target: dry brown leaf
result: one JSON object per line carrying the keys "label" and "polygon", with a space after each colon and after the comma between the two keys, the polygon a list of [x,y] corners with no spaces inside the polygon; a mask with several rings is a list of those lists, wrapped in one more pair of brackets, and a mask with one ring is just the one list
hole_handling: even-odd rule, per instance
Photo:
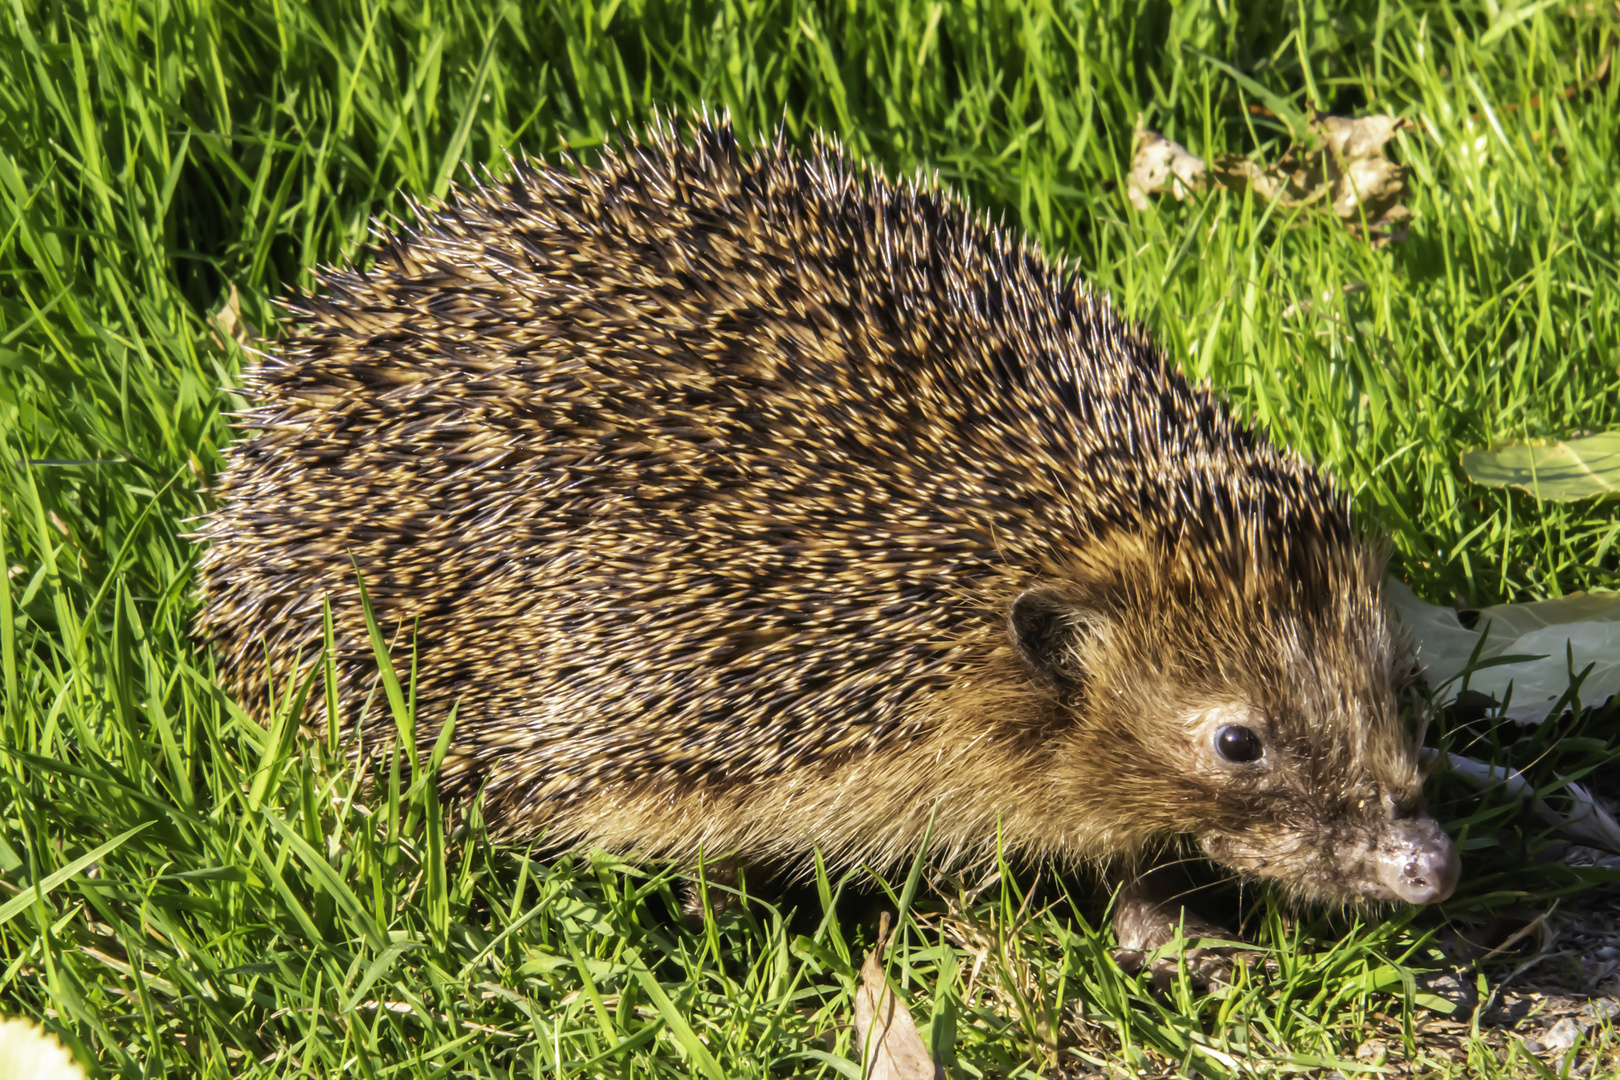
{"label": "dry brown leaf", "polygon": [[1265,201],[1277,201],[1288,207],[1307,205],[1325,198],[1327,189],[1323,181],[1321,156],[1304,153],[1294,146],[1274,165],[1263,167],[1239,155],[1231,154],[1221,155],[1211,165],[1211,176],[1215,183],[1239,193],[1252,189],[1258,198]]}
{"label": "dry brown leaf", "polygon": [[878,939],[863,963],[855,1000],[854,1021],[858,1041],[863,1053],[863,1076],[875,1080],[944,1080],[944,1070],[933,1062],[917,1030],[908,1008],[901,1004],[887,982],[881,958],[888,940],[889,916],[886,912],[881,915]]}
{"label": "dry brown leaf", "polygon": [[1342,161],[1353,161],[1382,155],[1382,148],[1397,131],[1409,126],[1409,122],[1402,118],[1379,114],[1353,119],[1317,113],[1312,123],[1312,130],[1318,133],[1329,151]]}
{"label": "dry brown leaf", "polygon": [[1333,209],[1336,215],[1348,222],[1358,223],[1364,213],[1369,225],[1387,225],[1410,216],[1400,201],[1408,195],[1407,179],[1409,170],[1382,157],[1371,157],[1347,162],[1333,186]]}
{"label": "dry brown leaf", "polygon": [[1406,119],[1379,114],[1354,119],[1318,114],[1313,122],[1313,131],[1319,133],[1335,169],[1332,183],[1334,212],[1347,222],[1358,223],[1364,218],[1370,227],[1386,228],[1410,215],[1401,202],[1409,193],[1409,169],[1395,164],[1383,156],[1383,147],[1397,132],[1410,125]]}
{"label": "dry brown leaf", "polygon": [[1127,183],[1127,198],[1139,211],[1148,208],[1148,196],[1167,191],[1180,199],[1205,186],[1206,176],[1213,184],[1238,192],[1253,191],[1258,198],[1288,207],[1302,207],[1321,203],[1355,229],[1365,221],[1375,243],[1380,245],[1405,236],[1393,228],[1410,215],[1401,201],[1409,195],[1409,170],[1383,157],[1383,146],[1409,122],[1401,118],[1380,114],[1354,119],[1318,113],[1309,124],[1309,142],[1292,146],[1274,164],[1262,164],[1234,154],[1221,155],[1208,165],[1183,147],[1148,129],[1136,130],[1132,167]]}
{"label": "dry brown leaf", "polygon": [[1405,238],[1396,226],[1411,215],[1402,202],[1408,195],[1410,170],[1383,157],[1383,146],[1409,122],[1401,118],[1380,114],[1353,119],[1318,113],[1310,123],[1311,144],[1295,144],[1273,165],[1264,165],[1235,154],[1223,155],[1210,164],[1212,182],[1235,192],[1253,191],[1257,197],[1292,208],[1325,202],[1336,216],[1358,230],[1364,220],[1376,245]]}
{"label": "dry brown leaf", "polygon": [[230,288],[230,292],[221,308],[210,316],[210,321],[215,332],[214,338],[217,347],[224,348],[224,341],[221,337],[235,341],[239,345],[246,345],[249,341],[258,337],[258,331],[242,317],[240,295],[234,282]]}
{"label": "dry brown leaf", "polygon": [[1138,129],[1134,134],[1135,150],[1130,174],[1127,183],[1127,197],[1137,210],[1144,211],[1148,208],[1147,195],[1168,191],[1180,200],[1193,190],[1202,187],[1205,163],[1178,144],[1150,130]]}

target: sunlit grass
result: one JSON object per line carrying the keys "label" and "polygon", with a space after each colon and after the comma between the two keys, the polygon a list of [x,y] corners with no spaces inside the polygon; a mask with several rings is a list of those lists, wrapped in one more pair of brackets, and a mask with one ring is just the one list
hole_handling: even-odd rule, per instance
{"label": "sunlit grass", "polygon": [[[402,780],[390,754],[352,761],[334,732],[258,726],[216,688],[208,655],[187,636],[194,603],[188,521],[206,507],[246,351],[207,320],[236,288],[249,324],[274,327],[274,298],[361,247],[369,222],[524,155],[582,154],[660,110],[728,108],[746,140],[827,132],[891,175],[924,169],[1081,268],[1194,376],[1213,380],[1243,413],[1330,470],[1394,541],[1397,571],[1431,600],[1480,603],[1620,585],[1613,503],[1554,504],[1468,485],[1457,460],[1467,446],[1620,427],[1620,111],[1609,63],[1618,35],[1612,5],[1355,4],[1331,13],[1310,4],[645,2],[486,6],[337,2],[44,4],[18,0],[0,21],[0,546],[9,588],[0,590],[0,1011],[41,1017],[83,1058],[118,1076],[854,1076],[850,996],[883,891],[866,874],[808,874],[802,887],[754,893],[699,930],[669,916],[681,884],[659,868],[489,846],[472,806],[441,806],[431,786]],[[1537,837],[1516,809],[1444,787],[1436,794],[1468,858],[1463,892],[1441,912],[1289,915],[1251,892],[1239,907],[1262,954],[1227,995],[1155,998],[1110,963],[1101,907],[1049,868],[1021,867],[918,888],[892,954],[892,974],[951,1076],[1056,1075],[1095,1063],[1216,1075],[1343,1067],[1365,1035],[1422,1014],[1412,970],[1430,964],[1444,918],[1572,892],[1604,874],[1524,861]],[[1220,193],[1133,212],[1122,194],[1137,120],[1200,153],[1280,154],[1289,136],[1220,66],[1244,72],[1299,108],[1394,112],[1415,122],[1391,151],[1413,169],[1410,238],[1377,250],[1332,221]],[[1599,776],[1615,760],[1614,716],[1589,714],[1472,748],[1530,769],[1532,778]],[[1532,1074],[1479,1045],[1424,1068],[1459,1075]]]}

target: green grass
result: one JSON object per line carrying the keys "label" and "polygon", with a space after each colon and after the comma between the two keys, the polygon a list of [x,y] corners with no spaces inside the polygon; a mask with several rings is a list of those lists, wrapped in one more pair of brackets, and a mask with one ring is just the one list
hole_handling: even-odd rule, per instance
{"label": "green grass", "polygon": [[[359,247],[373,215],[396,213],[516,154],[582,153],[664,108],[728,107],[746,138],[827,131],[891,174],[926,168],[1077,263],[1196,377],[1209,377],[1247,415],[1331,470],[1393,538],[1397,572],[1431,600],[1480,603],[1620,585],[1614,503],[1553,504],[1467,484],[1458,455],[1471,444],[1620,428],[1620,90],[1602,66],[1620,39],[1620,9],[1595,3],[1168,3],[648,2],[483,6],[335,1],[106,0],[98,4],[9,2],[0,21],[0,559],[0,691],[0,1011],[41,1016],[88,1061],[114,1076],[855,1076],[848,1025],[855,970],[876,926],[831,898],[863,875],[746,902],[697,932],[669,920],[661,903],[679,885],[655,869],[491,847],[468,816],[448,841],[431,787],[403,789],[386,761],[368,798],[332,733],[258,727],[224,696],[186,630],[194,603],[187,521],[206,508],[246,354],[205,321],[236,287],[249,323],[272,327],[273,299]],[[1605,876],[1523,861],[1540,837],[1513,809],[1446,787],[1436,794],[1465,847],[1467,881],[1453,904],[1370,923],[1279,910],[1251,895],[1249,931],[1271,959],[1225,996],[1155,1000],[1110,964],[1097,915],[1038,868],[1014,868],[971,897],[950,879],[917,890],[892,969],[953,1076],[1055,1075],[1089,1060],[1228,1076],[1239,1061],[1276,1074],[1351,1055],[1365,1032],[1417,1017],[1403,971],[1429,961],[1435,930],[1513,902],[1545,903]],[[1122,193],[1136,118],[1199,153],[1280,153],[1288,138],[1221,65],[1241,71],[1297,107],[1413,118],[1392,153],[1413,167],[1411,239],[1376,251],[1331,221],[1221,195],[1131,212]],[[1515,742],[1493,729],[1473,750],[1524,765],[1537,783],[1612,770],[1619,723],[1590,712]],[[1453,1059],[1424,1058],[1435,1074],[1538,1075],[1522,1054],[1503,1064],[1477,1040]]]}

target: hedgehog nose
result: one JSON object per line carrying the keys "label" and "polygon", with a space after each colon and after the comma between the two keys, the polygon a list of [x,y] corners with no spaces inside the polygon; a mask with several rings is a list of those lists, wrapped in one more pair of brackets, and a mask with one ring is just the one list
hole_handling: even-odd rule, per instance
{"label": "hedgehog nose", "polygon": [[1378,856],[1378,875],[1382,884],[1400,899],[1412,904],[1427,904],[1445,900],[1452,894],[1460,874],[1460,858],[1454,843],[1433,818],[1421,817],[1393,822],[1391,834],[1380,848]]}

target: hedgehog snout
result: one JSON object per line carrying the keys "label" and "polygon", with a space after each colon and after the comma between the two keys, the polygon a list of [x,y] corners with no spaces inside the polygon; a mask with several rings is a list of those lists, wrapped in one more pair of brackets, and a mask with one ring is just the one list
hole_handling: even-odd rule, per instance
{"label": "hedgehog snout", "polygon": [[1399,899],[1412,904],[1425,904],[1443,901],[1451,896],[1460,874],[1460,857],[1454,842],[1432,817],[1418,816],[1394,821],[1378,846],[1373,860],[1378,883]]}
{"label": "hedgehog snout", "polygon": [[1271,823],[1237,831],[1218,831],[1200,837],[1200,845],[1210,858],[1237,871],[1278,882],[1295,900],[1320,902],[1395,901],[1421,905],[1444,901],[1452,895],[1460,875],[1460,860],[1455,844],[1436,820],[1415,808],[1391,813],[1384,806],[1371,812],[1364,802],[1360,816],[1341,804],[1311,809],[1294,803],[1294,814],[1280,813]]}

